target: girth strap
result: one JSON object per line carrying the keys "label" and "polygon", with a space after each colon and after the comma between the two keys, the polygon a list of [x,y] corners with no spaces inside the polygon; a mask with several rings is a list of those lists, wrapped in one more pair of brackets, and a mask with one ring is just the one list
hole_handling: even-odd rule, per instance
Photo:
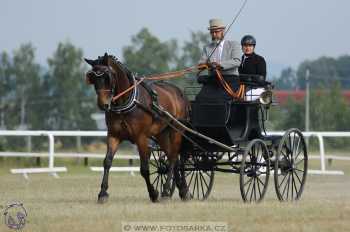
{"label": "girth strap", "polygon": [[152,106],[157,105],[158,105],[158,95],[155,89],[153,88],[152,87],[152,82],[147,81],[143,81],[142,83],[141,81],[141,87],[142,85],[151,97],[152,101]]}

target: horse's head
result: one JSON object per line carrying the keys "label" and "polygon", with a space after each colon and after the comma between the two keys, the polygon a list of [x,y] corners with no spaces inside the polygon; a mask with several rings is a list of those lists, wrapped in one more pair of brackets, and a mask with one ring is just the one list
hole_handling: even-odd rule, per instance
{"label": "horse's head", "polygon": [[86,79],[87,83],[94,85],[97,96],[97,101],[98,107],[102,110],[107,110],[111,103],[111,99],[118,91],[118,89],[122,83],[122,80],[119,81],[117,80],[123,71],[117,64],[115,58],[105,53],[105,55],[95,60],[84,59],[92,68],[86,74]]}

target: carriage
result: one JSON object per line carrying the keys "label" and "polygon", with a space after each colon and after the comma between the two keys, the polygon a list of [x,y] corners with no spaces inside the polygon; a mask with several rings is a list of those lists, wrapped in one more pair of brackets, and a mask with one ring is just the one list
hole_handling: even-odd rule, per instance
{"label": "carriage", "polygon": [[[251,100],[238,101],[226,100],[218,102],[204,101],[197,99],[191,101],[190,119],[182,123],[165,113],[172,123],[183,129],[183,140],[178,171],[184,176],[192,198],[202,200],[208,198],[213,187],[215,172],[235,173],[239,175],[239,181],[241,197],[246,202],[260,202],[264,197],[269,183],[270,175],[273,175],[275,188],[277,196],[280,201],[290,201],[297,200],[301,197],[307,176],[308,160],[306,144],[303,136],[300,130],[293,128],[286,131],[283,136],[267,135],[265,128],[265,123],[272,100],[272,85],[259,76],[239,76],[238,81],[249,89],[252,95],[254,89],[265,90],[258,96],[245,96]],[[166,156],[157,145],[153,142],[151,156],[151,167],[150,176],[153,185],[160,193],[167,178],[168,165]],[[175,190],[175,181],[172,181],[171,192]]]}
{"label": "carriage", "polygon": [[[219,69],[215,70],[217,75],[205,78],[208,82],[192,102],[188,113],[188,102],[181,90],[170,84],[157,82],[150,87],[145,80],[160,80],[181,75],[197,68],[141,78],[137,79],[129,69],[114,57],[107,54],[95,60],[84,59],[93,67],[86,75],[86,82],[94,85],[97,95],[97,102],[100,109],[106,111],[106,121],[109,132],[107,138],[107,152],[104,161],[104,170],[98,202],[103,203],[108,199],[108,174],[119,143],[124,140],[135,142],[139,150],[141,175],[145,180],[150,198],[155,203],[160,192],[164,198],[172,195],[177,185],[181,199],[186,200],[192,198],[203,200],[209,196],[213,186],[215,171],[239,174],[239,182],[242,199],[247,202],[258,202],[264,198],[269,181],[270,173],[274,178],[274,184],[278,199],[282,201],[298,200],[301,196],[307,176],[308,160],[306,144],[302,133],[297,129],[289,129],[281,136],[266,134],[265,123],[272,100],[272,85],[260,76],[227,76],[229,84],[220,73]],[[254,97],[255,90],[263,90]],[[209,94],[214,92],[214,97],[208,99]],[[149,162],[149,153],[151,149],[151,162]],[[237,92],[235,86],[240,86]]]}

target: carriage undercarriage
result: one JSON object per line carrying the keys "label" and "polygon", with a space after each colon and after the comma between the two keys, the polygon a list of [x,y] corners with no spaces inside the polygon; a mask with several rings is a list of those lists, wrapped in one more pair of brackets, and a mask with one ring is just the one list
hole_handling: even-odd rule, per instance
{"label": "carriage undercarriage", "polygon": [[[305,142],[299,130],[295,129],[289,129],[281,139],[278,147],[267,146],[265,141],[260,139],[255,139],[249,142],[246,147],[235,148],[235,151],[206,152],[200,151],[190,151],[186,153],[182,153],[180,157],[180,169],[186,180],[190,193],[194,199],[204,200],[209,197],[214,181],[215,171],[239,174],[240,188],[242,199],[247,202],[261,201],[263,199],[267,189],[270,174],[273,174],[276,193],[279,200],[284,201],[289,201],[298,200],[301,196],[305,182],[307,173],[307,155]],[[151,167],[152,185],[162,193],[163,185],[166,181],[168,168],[165,154],[157,147],[152,147]],[[172,194],[175,189],[175,182],[173,181],[171,187]],[[292,149],[290,149],[290,142],[287,141],[292,141]]]}
{"label": "carriage undercarriage", "polygon": [[[245,106],[248,110],[244,113],[248,118],[243,117],[248,123],[243,129],[241,135],[237,137],[235,122],[229,130],[225,131],[221,124],[217,122],[213,125],[204,124],[208,122],[195,116],[191,116],[196,122],[192,124],[185,125],[163,112],[168,119],[170,125],[184,129],[184,143],[180,154],[179,171],[186,181],[187,186],[192,198],[202,200],[208,198],[212,189],[216,171],[227,173],[239,174],[239,180],[241,196],[244,202],[259,202],[264,198],[270,178],[270,174],[273,175],[275,188],[277,196],[280,201],[291,201],[298,200],[302,194],[307,175],[308,159],[306,145],[303,135],[298,129],[290,129],[282,136],[269,136],[256,129],[261,129],[261,123],[257,123],[258,117],[251,116],[247,113],[251,108],[263,106],[258,101],[247,104],[241,103],[235,104],[240,107]],[[163,185],[166,181],[168,168],[165,155],[156,144],[152,147],[151,176],[152,184],[159,192],[163,192]],[[173,179],[170,190],[172,195],[175,189],[175,182]],[[227,128],[227,118],[224,124]]]}

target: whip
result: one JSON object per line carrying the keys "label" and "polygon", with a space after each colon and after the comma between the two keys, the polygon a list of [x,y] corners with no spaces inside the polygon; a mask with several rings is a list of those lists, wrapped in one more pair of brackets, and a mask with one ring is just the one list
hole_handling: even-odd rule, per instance
{"label": "whip", "polygon": [[248,0],[245,0],[239,10],[235,16],[233,20],[229,25],[227,29],[224,33],[223,38],[219,40],[219,41],[213,49],[208,57],[207,62],[208,64],[209,62],[211,57],[220,44],[224,39],[226,35],[230,29],[231,27],[237,19],[241,13],[245,6]]}

